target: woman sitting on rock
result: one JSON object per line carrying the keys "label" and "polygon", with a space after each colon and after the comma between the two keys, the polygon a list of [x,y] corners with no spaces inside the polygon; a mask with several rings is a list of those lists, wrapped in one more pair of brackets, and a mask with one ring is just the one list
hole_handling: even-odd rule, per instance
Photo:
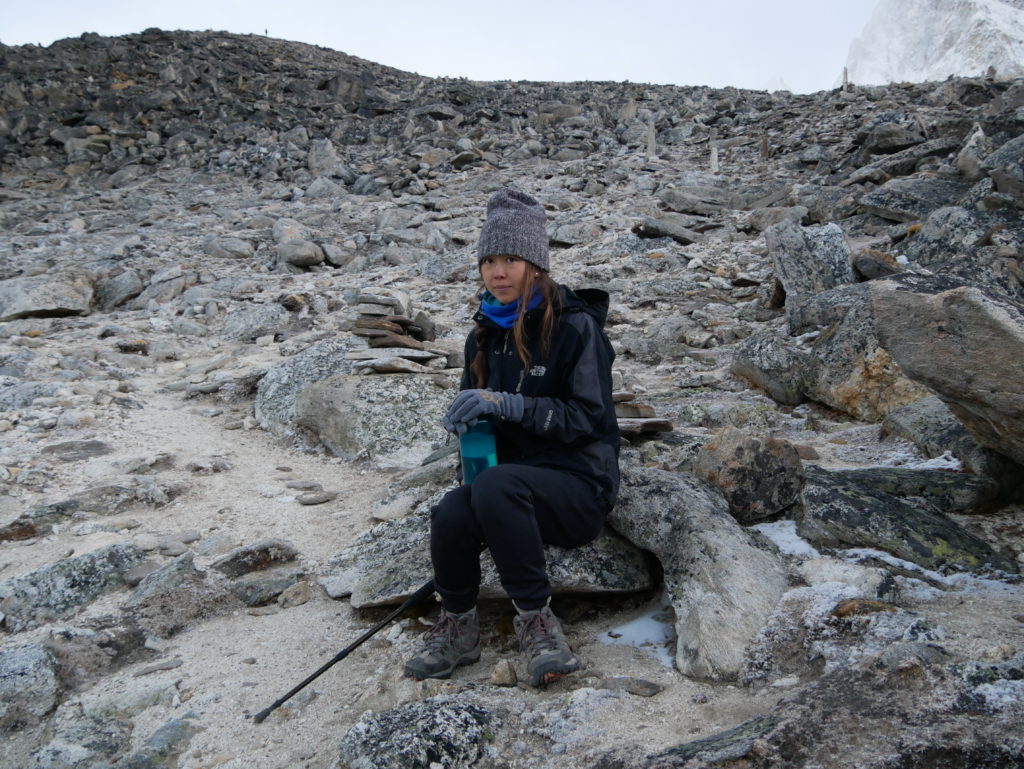
{"label": "woman sitting on rock", "polygon": [[528,660],[527,668],[533,686],[546,684],[580,667],[549,604],[551,593],[543,548],[546,543],[570,548],[587,544],[597,536],[617,494],[619,434],[612,400],[611,369],[614,353],[602,329],[608,306],[608,294],[598,290],[571,290],[551,280],[544,208],[533,199],[514,189],[501,189],[490,198],[478,248],[478,265],[485,289],[473,332],[467,337],[462,387],[442,421],[448,431],[459,434],[485,416],[494,422],[499,463],[447,494],[431,513],[431,551],[435,586],[444,606],[438,620],[426,635],[424,649],[406,663],[405,674],[416,679],[448,677],[457,666],[473,663],[480,658],[480,635],[476,605],[481,574],[480,553],[489,549],[504,588],[516,607],[515,632]]}

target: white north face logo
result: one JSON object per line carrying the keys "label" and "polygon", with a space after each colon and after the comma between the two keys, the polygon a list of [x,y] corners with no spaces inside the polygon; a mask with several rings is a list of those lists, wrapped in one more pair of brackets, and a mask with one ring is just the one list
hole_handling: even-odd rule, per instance
{"label": "white north face logo", "polygon": [[546,366],[535,366],[530,369],[529,374],[531,376],[543,377],[546,373]]}

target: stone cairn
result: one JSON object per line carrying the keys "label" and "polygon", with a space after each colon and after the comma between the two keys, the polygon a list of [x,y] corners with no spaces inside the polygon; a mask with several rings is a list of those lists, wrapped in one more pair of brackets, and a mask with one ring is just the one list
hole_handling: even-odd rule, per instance
{"label": "stone cairn", "polygon": [[363,289],[357,298],[356,317],[352,330],[353,334],[366,340],[368,348],[351,352],[346,357],[355,362],[354,367],[357,374],[405,373],[426,374],[449,368],[449,356],[445,351],[429,349],[425,343],[436,339],[435,325],[424,311],[417,311],[414,317],[411,299],[406,293],[395,289]]}

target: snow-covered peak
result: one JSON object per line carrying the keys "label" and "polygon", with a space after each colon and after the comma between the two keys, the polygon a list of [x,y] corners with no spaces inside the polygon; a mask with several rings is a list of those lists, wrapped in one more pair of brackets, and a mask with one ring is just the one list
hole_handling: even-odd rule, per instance
{"label": "snow-covered peak", "polygon": [[998,78],[1024,77],[1024,0],[880,0],[861,36],[851,43],[847,64],[849,82],[863,85],[943,80],[951,75],[972,76],[985,74],[993,67]]}

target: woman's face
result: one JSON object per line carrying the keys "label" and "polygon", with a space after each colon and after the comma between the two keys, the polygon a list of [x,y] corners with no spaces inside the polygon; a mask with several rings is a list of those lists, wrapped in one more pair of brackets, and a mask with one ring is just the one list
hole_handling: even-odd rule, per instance
{"label": "woman's face", "polygon": [[480,268],[481,276],[488,291],[503,305],[513,303],[523,295],[526,281],[531,265],[519,257],[509,255],[488,256],[480,261]]}

